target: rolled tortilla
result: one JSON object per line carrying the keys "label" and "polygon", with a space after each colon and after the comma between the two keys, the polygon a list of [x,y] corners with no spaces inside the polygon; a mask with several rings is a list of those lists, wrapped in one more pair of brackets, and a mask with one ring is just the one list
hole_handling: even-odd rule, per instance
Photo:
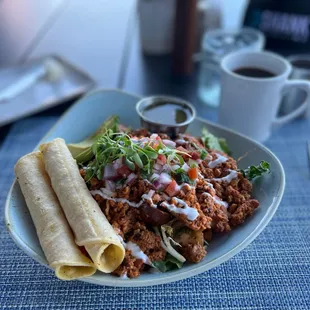
{"label": "rolled tortilla", "polygon": [[50,177],[53,189],[56,193],[70,225],[75,235],[75,240],[78,245],[84,246],[95,264],[98,270],[107,273],[114,271],[122,262],[125,254],[125,250],[113,228],[108,221],[89,191],[83,179],[80,175],[78,167],[63,139],[58,138],[50,142],[40,146],[40,150],[42,151],[45,168]]}
{"label": "rolled tortilla", "polygon": [[93,262],[80,251],[74,240],[73,234],[62,210],[58,200],[51,186],[50,179],[45,171],[41,152],[35,152],[22,157],[17,163],[15,167],[15,173],[36,229],[41,246],[48,262],[55,271],[56,276],[60,279],[65,280],[71,280],[92,275],[96,272]]}

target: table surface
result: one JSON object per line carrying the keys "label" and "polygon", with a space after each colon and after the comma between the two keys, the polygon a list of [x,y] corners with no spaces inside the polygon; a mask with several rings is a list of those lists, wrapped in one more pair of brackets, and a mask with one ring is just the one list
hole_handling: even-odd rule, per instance
{"label": "table surface", "polygon": [[[77,281],[64,282],[55,278],[52,271],[41,266],[18,249],[5,229],[2,210],[0,214],[0,243],[2,247],[0,258],[0,309],[310,309],[310,217],[309,213],[310,189],[310,169],[305,145],[310,138],[310,120],[300,119],[274,131],[270,139],[266,144],[281,160],[287,176],[287,183],[284,198],[274,218],[258,238],[246,249],[227,262],[212,270],[191,278],[171,284],[137,289],[101,287]],[[182,97],[194,103],[200,116],[216,121],[218,113],[199,102],[196,96],[197,72],[189,79],[182,79],[171,76],[169,69],[171,62],[170,56],[158,57],[143,56],[140,50],[134,14],[134,1],[102,1],[91,7],[84,1],[57,0],[42,3],[37,0],[26,0],[27,5],[16,0],[1,0],[0,5],[0,65],[7,65],[25,61],[31,57],[56,52],[77,63],[92,74],[101,87],[121,88],[129,92],[145,95],[163,93]],[[71,104],[70,102],[63,105],[18,121],[10,125],[0,128],[0,205],[3,209],[8,190],[14,178],[13,167],[19,157],[31,151],[41,138]],[[120,39],[106,43],[112,28]],[[77,28],[77,36],[72,35]]]}

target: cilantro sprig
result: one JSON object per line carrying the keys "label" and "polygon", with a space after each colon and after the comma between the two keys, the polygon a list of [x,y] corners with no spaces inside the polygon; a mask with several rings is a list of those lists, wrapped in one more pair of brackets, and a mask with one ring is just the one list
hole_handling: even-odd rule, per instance
{"label": "cilantro sprig", "polygon": [[254,165],[247,168],[243,170],[239,170],[242,172],[243,176],[247,178],[248,180],[252,180],[265,174],[270,173],[270,165],[269,163],[265,161],[261,161],[259,165],[255,166]]}
{"label": "cilantro sprig", "polygon": [[174,171],[174,177],[177,183],[179,184],[186,183],[190,184],[194,184],[194,181],[190,179],[186,171],[185,171],[181,168],[180,168]]}

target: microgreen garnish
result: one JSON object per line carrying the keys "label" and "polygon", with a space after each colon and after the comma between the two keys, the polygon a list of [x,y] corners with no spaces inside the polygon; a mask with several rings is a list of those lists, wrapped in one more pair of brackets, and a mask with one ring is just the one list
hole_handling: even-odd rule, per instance
{"label": "microgreen garnish", "polygon": [[[140,173],[140,177],[143,179],[149,179],[150,177],[150,173],[146,172],[148,171],[141,170]],[[156,181],[154,180],[150,182]]]}
{"label": "microgreen garnish", "polygon": [[250,180],[252,180],[257,177],[264,175],[262,174],[270,173],[270,165],[269,163],[265,161],[261,161],[260,165],[256,166],[251,166],[243,170],[239,170],[242,172],[243,176]]}
{"label": "microgreen garnish", "polygon": [[182,157],[183,152],[176,149],[172,149],[166,146],[162,143],[159,143],[155,148],[152,146],[154,141],[150,139],[142,142],[133,141],[126,133],[115,133],[111,130],[108,130],[98,138],[92,146],[92,151],[95,157],[95,159],[89,163],[86,175],[88,181],[91,177],[95,176],[100,179],[102,178],[102,171],[105,166],[120,158],[125,158],[125,163],[130,170],[134,171],[137,166],[140,170],[140,175],[144,177],[149,176],[152,172],[153,165],[159,154],[165,155],[167,159],[167,165],[171,166],[176,164],[183,165],[184,161]]}

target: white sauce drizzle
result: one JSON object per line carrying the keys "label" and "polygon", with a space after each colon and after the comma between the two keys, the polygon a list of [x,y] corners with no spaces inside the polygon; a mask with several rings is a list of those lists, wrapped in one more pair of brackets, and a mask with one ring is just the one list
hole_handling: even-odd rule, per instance
{"label": "white sauce drizzle", "polygon": [[124,247],[126,247],[126,244],[121,236],[117,234],[117,236]]}
{"label": "white sauce drizzle", "polygon": [[208,182],[207,181],[207,186],[208,186],[213,189],[214,189],[214,187],[212,183]]}
{"label": "white sauce drizzle", "polygon": [[131,251],[133,256],[137,258],[137,259],[141,259],[143,262],[143,263],[147,264],[151,266],[153,266],[152,263],[148,257],[140,248],[138,245],[130,241],[126,244],[126,249]]}
{"label": "white sauce drizzle", "polygon": [[226,208],[228,208],[228,203],[226,201],[222,201],[221,199],[216,196],[212,196],[210,193],[206,192],[204,192],[203,195],[206,195],[210,197],[214,200],[214,202]]}
{"label": "white sauce drizzle", "polygon": [[142,198],[138,203],[132,202],[124,198],[114,198],[105,194],[103,191],[99,190],[91,190],[90,192],[93,196],[97,194],[104,198],[104,199],[109,200],[116,202],[119,202],[126,203],[130,206],[135,208],[139,208],[143,203],[145,200],[149,201],[152,207],[157,208],[157,205],[153,203],[152,197],[155,191],[151,190],[146,194],[143,194],[141,198]]}
{"label": "white sauce drizzle", "polygon": [[[138,245],[130,241],[127,243],[124,242],[123,238],[119,235],[117,235],[125,249],[130,250],[132,254],[135,258],[140,259],[144,262],[143,263],[153,266],[152,262],[150,260],[146,254],[142,251]],[[126,275],[127,277],[127,274]]]}
{"label": "white sauce drizzle", "polygon": [[214,168],[227,161],[228,159],[228,158],[220,154],[216,154],[217,157],[218,158],[214,160],[209,162],[208,165],[208,167],[213,169]]}
{"label": "white sauce drizzle", "polygon": [[[135,208],[139,208],[145,201],[148,201],[152,207],[157,208],[157,205],[153,203],[153,202],[152,198],[155,192],[154,190],[150,190],[147,194],[143,194],[141,198],[142,198],[138,203],[132,202],[124,198],[114,198],[106,194],[101,190],[91,190],[90,192],[93,196],[95,195],[99,195],[105,199],[110,200],[115,202],[119,202],[126,203],[130,206]],[[179,208],[175,205],[173,204],[169,204],[166,202],[162,202],[161,206],[162,205],[172,212],[180,214],[183,214],[187,216],[188,220],[193,221],[197,218],[199,214],[197,210],[194,208],[189,207],[184,201],[178,198],[174,197],[171,199],[174,199],[176,203],[180,204],[183,208]],[[186,186],[189,189],[195,188],[194,187],[186,183],[184,183],[179,186],[179,190]]]}
{"label": "white sauce drizzle", "polygon": [[212,181],[223,182],[225,181],[229,183],[234,179],[238,177],[238,172],[234,170],[229,170],[230,173],[226,176],[221,178],[217,178],[207,179],[207,181]]}
{"label": "white sauce drizzle", "polygon": [[197,209],[189,207],[186,203],[186,202],[178,198],[174,197],[172,198],[172,202],[174,199],[175,203],[181,204],[180,205],[184,208],[179,208],[174,204],[169,204],[166,202],[162,202],[161,205],[165,207],[170,211],[179,214],[184,214],[189,219],[187,220],[194,221],[199,215]]}
{"label": "white sauce drizzle", "polygon": [[123,274],[119,277],[122,279],[127,279],[125,280],[129,279],[127,275],[127,273]]}
{"label": "white sauce drizzle", "polygon": [[155,192],[154,190],[150,190],[147,194],[143,194],[141,198],[142,198],[142,201],[146,201],[145,200],[149,202],[152,207],[157,208],[157,205],[153,203],[153,202],[152,198]]}

